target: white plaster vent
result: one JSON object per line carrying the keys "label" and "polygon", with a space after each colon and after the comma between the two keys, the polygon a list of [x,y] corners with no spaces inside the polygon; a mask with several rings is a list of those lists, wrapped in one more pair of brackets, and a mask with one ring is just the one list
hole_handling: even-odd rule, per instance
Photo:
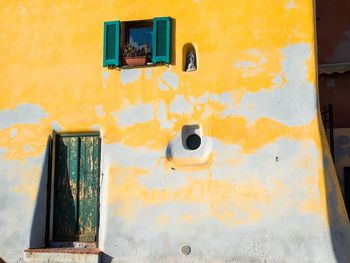
{"label": "white plaster vent", "polygon": [[193,165],[206,163],[208,159],[212,149],[212,139],[204,135],[201,127],[197,124],[190,124],[183,126],[180,133],[169,143],[167,147],[166,154],[168,160],[172,161],[177,164]]}

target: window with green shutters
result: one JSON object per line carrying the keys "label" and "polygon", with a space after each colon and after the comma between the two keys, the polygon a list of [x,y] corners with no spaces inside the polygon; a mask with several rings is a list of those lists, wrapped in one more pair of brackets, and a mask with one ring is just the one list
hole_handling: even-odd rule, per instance
{"label": "window with green shutters", "polygon": [[[171,17],[158,17],[151,20],[137,21],[113,21],[104,23],[104,35],[103,58],[103,67],[120,67],[124,66],[124,60],[122,51],[122,47],[131,41],[137,45],[142,41],[150,46],[151,53],[149,57],[147,56],[148,61],[146,65],[163,64],[171,64]],[[151,36],[146,37],[147,34],[151,34]],[[152,28],[148,28],[150,24]]]}

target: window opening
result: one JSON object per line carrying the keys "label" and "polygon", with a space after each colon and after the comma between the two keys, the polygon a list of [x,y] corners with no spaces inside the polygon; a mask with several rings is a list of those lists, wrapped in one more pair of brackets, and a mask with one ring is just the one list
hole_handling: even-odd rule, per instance
{"label": "window opening", "polygon": [[133,66],[149,65],[152,64],[152,48],[153,28],[153,24],[152,19],[148,21],[124,22],[124,35],[122,46],[122,65]]}

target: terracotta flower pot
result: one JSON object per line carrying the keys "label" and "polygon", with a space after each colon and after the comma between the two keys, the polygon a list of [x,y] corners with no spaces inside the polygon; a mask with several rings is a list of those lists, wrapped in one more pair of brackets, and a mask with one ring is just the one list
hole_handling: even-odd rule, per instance
{"label": "terracotta flower pot", "polygon": [[133,66],[139,66],[146,65],[146,57],[144,56],[142,57],[124,57],[122,58],[123,62],[124,65]]}

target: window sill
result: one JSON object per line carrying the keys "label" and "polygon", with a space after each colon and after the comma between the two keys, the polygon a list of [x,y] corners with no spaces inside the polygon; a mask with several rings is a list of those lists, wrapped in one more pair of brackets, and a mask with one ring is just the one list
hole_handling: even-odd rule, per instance
{"label": "window sill", "polygon": [[152,64],[136,66],[130,66],[126,65],[115,67],[109,67],[109,66],[106,68],[113,70],[113,69],[120,70],[134,69],[145,68],[151,68],[159,66],[164,66],[169,67],[170,64],[162,63],[158,63],[156,64]]}

